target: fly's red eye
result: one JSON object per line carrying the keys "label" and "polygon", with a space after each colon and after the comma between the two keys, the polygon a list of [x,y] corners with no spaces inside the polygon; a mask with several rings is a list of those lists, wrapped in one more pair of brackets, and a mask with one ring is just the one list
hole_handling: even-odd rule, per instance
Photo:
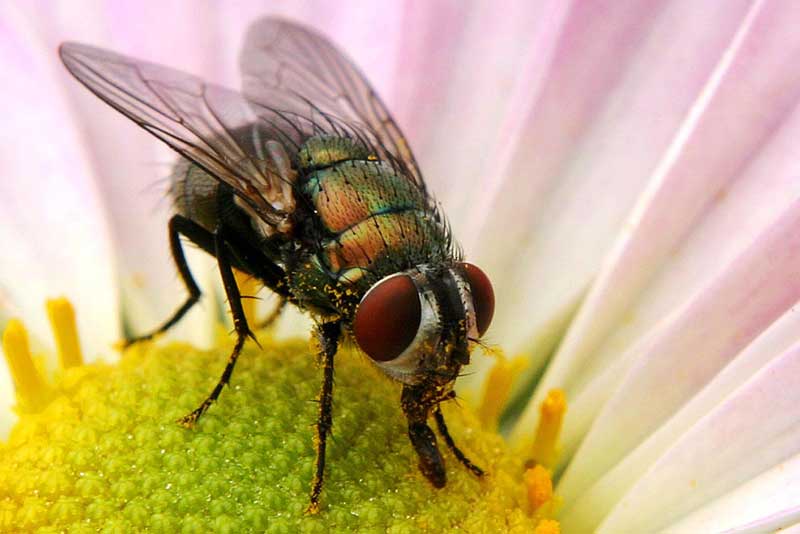
{"label": "fly's red eye", "polygon": [[364,297],[357,310],[353,324],[353,329],[356,341],[363,351],[374,360],[381,362],[391,361],[400,355],[411,343],[415,337],[419,327],[421,318],[421,306],[417,288],[409,276],[399,275],[382,280],[373,286]]}
{"label": "fly's red eye", "polygon": [[473,304],[475,310],[478,333],[482,336],[490,326],[494,314],[495,300],[494,292],[490,281],[486,274],[475,265],[468,263],[462,263],[461,265],[472,292]]}

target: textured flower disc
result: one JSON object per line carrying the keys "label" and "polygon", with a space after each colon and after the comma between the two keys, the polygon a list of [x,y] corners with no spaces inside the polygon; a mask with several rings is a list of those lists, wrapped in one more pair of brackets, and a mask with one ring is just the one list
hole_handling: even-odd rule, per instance
{"label": "textured flower disc", "polygon": [[435,491],[417,471],[415,455],[409,444],[398,400],[399,388],[376,373],[362,357],[344,350],[337,357],[333,436],[329,445],[322,514],[305,516],[314,459],[313,434],[320,377],[306,343],[277,344],[265,343],[263,352],[250,346],[239,361],[231,386],[193,430],[181,428],[174,421],[194,407],[212,387],[228,354],[225,346],[204,353],[181,344],[136,347],[126,353],[119,365],[93,364],[69,369],[56,381],[54,398],[41,413],[23,415],[7,443],[0,446],[0,530],[124,532],[148,528],[155,532],[239,532],[251,530],[273,532],[440,532],[457,528],[467,532],[532,532],[538,520],[527,516],[520,466],[509,456],[499,436],[478,431],[476,421],[454,402],[444,408],[453,436],[469,456],[490,474],[479,481],[446,452],[448,486]]}

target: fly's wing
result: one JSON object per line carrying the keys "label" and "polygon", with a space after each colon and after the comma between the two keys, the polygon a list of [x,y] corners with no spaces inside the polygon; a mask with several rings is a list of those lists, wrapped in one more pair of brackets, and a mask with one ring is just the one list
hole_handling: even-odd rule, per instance
{"label": "fly's wing", "polygon": [[285,163],[269,161],[255,153],[261,149],[243,141],[242,128],[253,127],[257,120],[249,103],[238,93],[206,82],[196,77],[165,67],[78,43],[63,43],[60,48],[60,55],[68,71],[97,96],[140,126],[232,188],[253,212],[269,225],[277,226],[284,219],[286,207],[293,205],[292,189],[286,185],[287,177],[274,169],[285,168]]}
{"label": "fly's wing", "polygon": [[247,99],[255,104],[254,111],[265,121],[276,124],[281,131],[289,130],[284,125],[287,121],[300,126],[299,139],[318,133],[343,134],[358,138],[381,159],[392,164],[422,191],[426,190],[419,168],[407,142],[386,108],[361,72],[329,40],[304,26],[274,17],[266,17],[250,25],[240,60],[243,77],[243,92]]}

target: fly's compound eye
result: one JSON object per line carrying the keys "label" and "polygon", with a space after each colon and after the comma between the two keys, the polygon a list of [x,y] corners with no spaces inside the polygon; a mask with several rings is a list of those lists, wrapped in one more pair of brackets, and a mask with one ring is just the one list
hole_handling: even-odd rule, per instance
{"label": "fly's compound eye", "polygon": [[398,274],[384,279],[372,286],[364,296],[357,310],[353,324],[354,337],[359,346],[369,357],[378,362],[388,362],[395,359],[405,351],[416,337],[421,321],[421,304],[416,286],[408,275]]}
{"label": "fly's compound eye", "polygon": [[481,336],[488,330],[494,313],[495,303],[494,291],[487,275],[475,265],[468,263],[462,263],[461,265],[466,279],[470,286],[476,318],[476,326],[478,331]]}

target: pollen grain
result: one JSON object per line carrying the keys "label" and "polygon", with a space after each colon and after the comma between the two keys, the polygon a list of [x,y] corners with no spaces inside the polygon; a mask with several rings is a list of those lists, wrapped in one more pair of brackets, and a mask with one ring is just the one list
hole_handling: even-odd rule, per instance
{"label": "pollen grain", "polygon": [[561,531],[559,522],[551,519],[542,519],[537,525],[534,530],[534,534],[560,534]]}

